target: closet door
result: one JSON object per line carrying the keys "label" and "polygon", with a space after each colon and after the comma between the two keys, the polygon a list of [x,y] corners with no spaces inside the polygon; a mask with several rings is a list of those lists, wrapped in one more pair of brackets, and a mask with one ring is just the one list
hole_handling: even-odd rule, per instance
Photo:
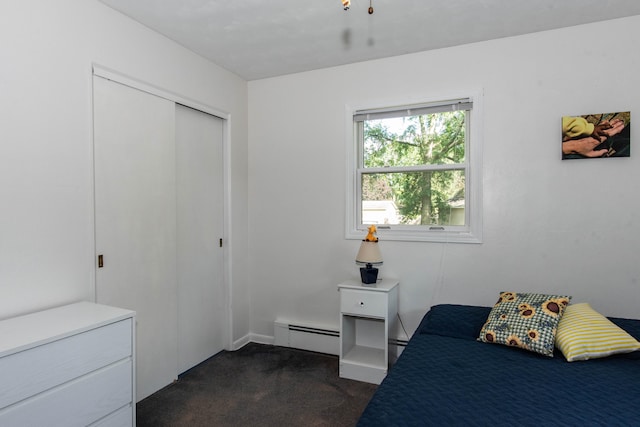
{"label": "closet door", "polygon": [[99,77],[94,75],[95,234],[97,254],[103,254],[104,267],[97,269],[96,280],[97,302],[135,310],[137,314],[137,368],[137,401],[172,382],[177,376],[177,322],[176,196],[175,104],[165,99]]}
{"label": "closet door", "polygon": [[177,184],[177,244],[178,298],[178,372],[183,372],[224,349],[226,326],[225,293],[223,283],[223,252],[220,239],[223,235],[223,159],[222,155],[223,137],[223,119],[180,105],[176,105],[176,162]]}

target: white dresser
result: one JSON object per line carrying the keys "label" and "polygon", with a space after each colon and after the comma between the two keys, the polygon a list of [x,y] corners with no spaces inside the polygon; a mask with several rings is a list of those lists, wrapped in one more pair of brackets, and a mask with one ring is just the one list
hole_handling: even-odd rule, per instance
{"label": "white dresser", "polygon": [[49,427],[96,426],[134,426],[135,420],[135,312],[93,303],[82,302],[0,321],[0,426],[6,427],[45,426]]}

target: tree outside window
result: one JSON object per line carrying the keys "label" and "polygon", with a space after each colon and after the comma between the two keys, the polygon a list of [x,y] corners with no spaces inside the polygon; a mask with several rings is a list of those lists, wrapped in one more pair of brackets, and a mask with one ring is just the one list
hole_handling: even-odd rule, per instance
{"label": "tree outside window", "polygon": [[[445,112],[385,119],[367,120],[363,122],[363,141],[362,201],[391,201],[398,207],[398,224],[441,225],[465,225],[464,207],[465,185],[465,138],[466,130],[465,121],[466,111]],[[398,172],[368,172],[367,169],[391,168],[399,168]],[[363,203],[363,222],[366,222],[366,203]],[[444,166],[448,169],[434,168],[422,169],[433,165]]]}

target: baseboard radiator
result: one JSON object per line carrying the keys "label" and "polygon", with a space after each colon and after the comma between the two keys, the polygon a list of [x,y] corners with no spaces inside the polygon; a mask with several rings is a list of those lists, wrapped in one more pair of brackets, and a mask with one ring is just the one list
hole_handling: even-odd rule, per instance
{"label": "baseboard radiator", "polygon": [[[319,326],[279,320],[275,320],[275,325],[274,341],[275,345],[329,354],[338,355],[340,350],[339,331]],[[398,357],[406,345],[408,341],[394,338],[390,340],[390,345],[396,345]]]}
{"label": "baseboard radiator", "polygon": [[276,320],[275,325],[275,345],[300,349],[324,353],[329,354],[338,355],[340,346],[339,339],[339,331],[323,327],[286,321]]}

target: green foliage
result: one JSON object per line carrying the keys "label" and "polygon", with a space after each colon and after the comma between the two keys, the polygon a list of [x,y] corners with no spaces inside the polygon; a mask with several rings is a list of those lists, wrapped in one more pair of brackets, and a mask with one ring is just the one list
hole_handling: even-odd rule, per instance
{"label": "green foliage", "polygon": [[456,111],[393,119],[372,120],[364,122],[364,168],[377,167],[406,167],[407,171],[388,173],[365,174],[363,181],[363,200],[393,200],[399,208],[403,223],[412,224],[448,224],[451,201],[464,196],[465,179],[463,170],[454,167],[450,170],[416,170],[412,167],[424,165],[452,165],[464,162],[465,156],[465,111]]}

